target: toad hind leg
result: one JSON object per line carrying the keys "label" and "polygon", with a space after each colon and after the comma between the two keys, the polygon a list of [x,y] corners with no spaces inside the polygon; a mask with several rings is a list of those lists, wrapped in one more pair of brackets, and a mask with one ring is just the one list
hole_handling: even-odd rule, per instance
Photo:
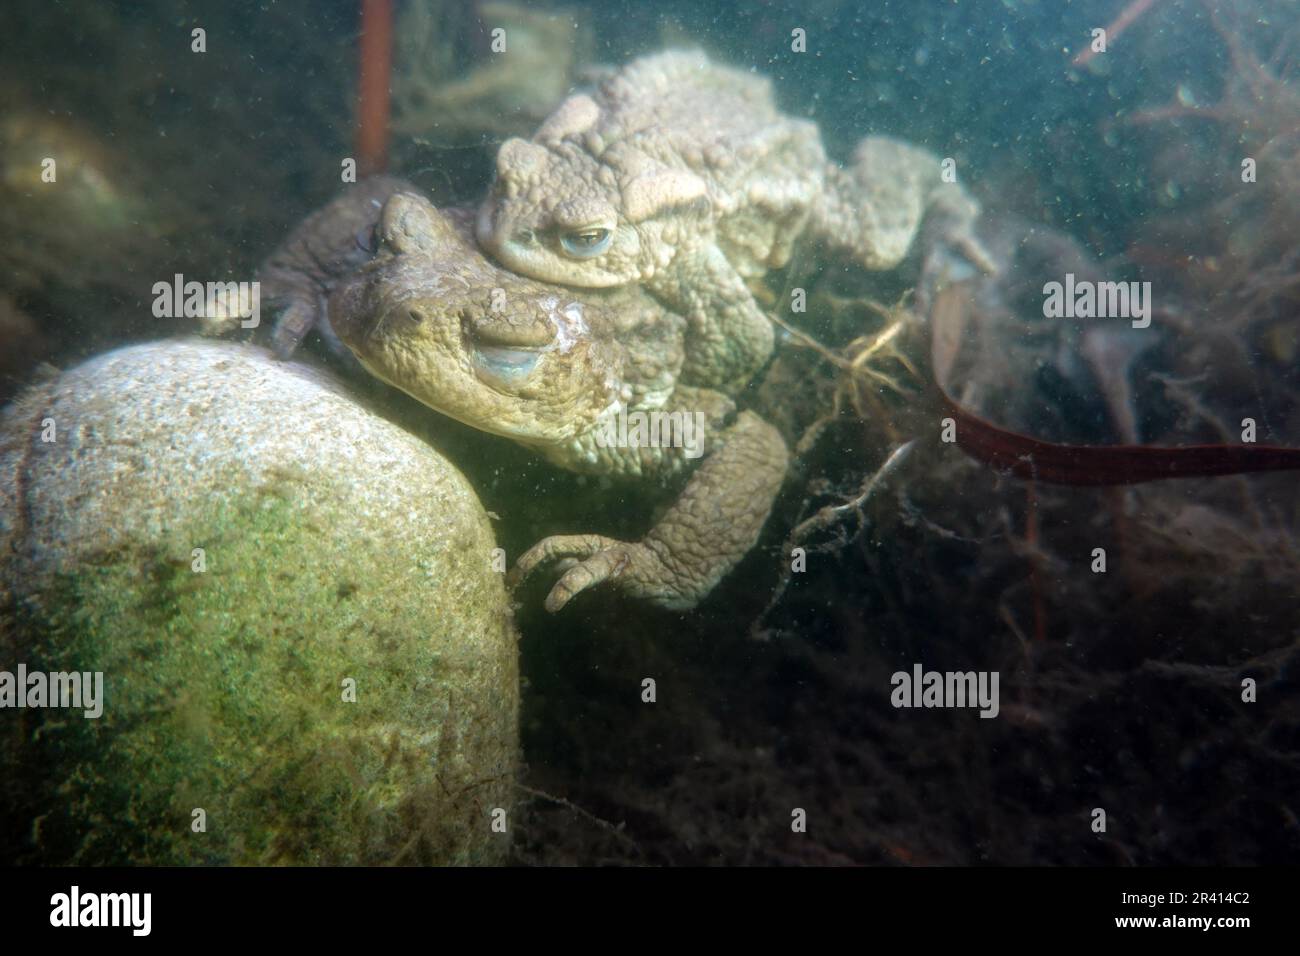
{"label": "toad hind leg", "polygon": [[981,271],[991,275],[998,271],[994,260],[976,237],[974,229],[980,206],[958,183],[942,181],[940,159],[924,149],[886,137],[863,138],[849,167],[828,169],[826,188],[814,204],[809,228],[827,244],[846,253],[872,271],[892,269],[902,262],[925,221],[926,233],[937,243],[950,248]]}
{"label": "toad hind leg", "polygon": [[688,609],[696,606],[754,545],[780,488],[788,460],[788,449],[775,428],[747,410],[728,428],[688,482],[680,497],[640,542],[625,542],[598,535],[564,535],[545,538],[521,556],[508,581],[514,586],[543,564],[556,559],[572,559],[544,602],[547,611],[558,611],[580,592],[607,581],[627,593],[671,609]]}

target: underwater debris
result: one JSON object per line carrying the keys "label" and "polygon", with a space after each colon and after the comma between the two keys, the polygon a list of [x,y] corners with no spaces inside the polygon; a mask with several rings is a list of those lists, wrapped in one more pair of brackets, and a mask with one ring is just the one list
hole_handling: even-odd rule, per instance
{"label": "underwater debris", "polygon": [[0,249],[0,269],[6,289],[16,293],[32,292],[54,282],[127,291],[131,265],[151,242],[157,253],[158,226],[148,221],[149,207],[129,177],[142,171],[89,130],[64,117],[49,117],[36,111],[19,109],[0,119],[0,231],[9,236],[24,236],[23,241],[6,241]]}
{"label": "underwater debris", "polygon": [[[1203,4],[1228,56],[1219,99],[1210,105],[1176,103],[1136,111],[1126,122],[1148,128],[1161,127],[1161,138],[1152,150],[1154,169],[1176,169],[1191,180],[1179,188],[1209,197],[1206,201],[1146,225],[1129,251],[1135,262],[1151,262],[1183,290],[1186,300],[1212,316],[1220,338],[1279,366],[1292,366],[1296,350],[1296,315],[1300,310],[1300,56],[1300,25],[1294,20],[1295,4],[1249,0],[1233,4]],[[1180,160],[1187,150],[1167,133],[1170,125],[1209,140],[1201,149],[1208,162],[1188,165]],[[1174,261],[1166,262],[1159,249],[1185,250]]]}
{"label": "underwater debris", "polygon": [[[922,388],[923,376],[909,356],[909,341],[918,328],[919,320],[910,306],[912,290],[905,290],[891,307],[867,297],[854,300],[853,304],[875,313],[883,323],[877,331],[856,336],[840,349],[828,348],[809,333],[791,324],[775,313],[768,313],[771,320],[785,333],[787,346],[811,350],[835,370],[833,391],[827,408],[803,428],[794,448],[796,455],[803,454],[815,444],[823,430],[849,410],[860,418],[879,422],[894,442],[901,440],[892,424],[892,416],[880,396],[882,388],[902,398],[914,397]],[[900,378],[900,370],[912,377],[916,387],[908,387]],[[850,303],[839,299],[839,307],[848,308]]]}
{"label": "underwater debris", "polygon": [[563,8],[539,10],[505,0],[495,0],[471,5],[455,0],[414,0],[403,5],[398,22],[392,90],[394,131],[412,137],[417,143],[438,147],[469,145],[513,135],[529,135],[571,89],[581,66],[587,63],[592,43],[587,19]]}
{"label": "underwater debris", "polygon": [[[759,639],[766,636],[763,626],[765,620],[780,602],[790,583],[797,561],[794,553],[813,534],[833,528],[845,521],[856,518],[858,527],[856,534],[861,534],[867,526],[867,519],[863,509],[867,502],[886,479],[905,462],[915,445],[913,440],[896,448],[885,460],[879,468],[864,479],[857,495],[850,500],[837,504],[824,506],[813,515],[803,520],[792,529],[781,548],[784,566],[782,574],[767,605],[750,626],[750,635]],[[842,546],[847,540],[841,535],[836,546]],[[814,551],[828,548],[813,548]]]}

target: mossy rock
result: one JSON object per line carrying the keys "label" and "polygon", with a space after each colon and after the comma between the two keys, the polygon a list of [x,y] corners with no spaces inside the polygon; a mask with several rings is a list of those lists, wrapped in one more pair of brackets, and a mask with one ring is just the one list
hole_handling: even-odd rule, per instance
{"label": "mossy rock", "polygon": [[[492,567],[493,536],[486,514],[462,475],[431,448],[353,402],[333,380],[252,347],[179,340],[117,350],[35,386],[5,412],[0,429],[0,670],[104,672],[103,716],[58,709],[0,709],[0,850],[3,860],[38,863],[261,864],[492,863],[505,859],[517,756],[518,683],[516,637],[501,576]],[[55,441],[42,441],[52,419]]]}

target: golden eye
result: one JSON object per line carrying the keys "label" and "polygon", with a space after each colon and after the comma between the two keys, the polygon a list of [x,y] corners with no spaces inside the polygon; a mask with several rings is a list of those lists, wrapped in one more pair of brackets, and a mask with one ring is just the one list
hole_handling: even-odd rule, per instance
{"label": "golden eye", "polygon": [[575,258],[590,258],[600,255],[609,248],[612,237],[611,230],[599,227],[593,227],[566,233],[561,236],[561,245],[565,253]]}

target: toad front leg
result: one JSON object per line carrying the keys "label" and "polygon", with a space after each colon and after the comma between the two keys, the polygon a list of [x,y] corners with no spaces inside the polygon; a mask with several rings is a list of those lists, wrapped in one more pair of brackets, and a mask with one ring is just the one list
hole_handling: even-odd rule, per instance
{"label": "toad front leg", "polygon": [[559,611],[579,592],[607,581],[630,595],[673,609],[688,609],[697,605],[754,545],[780,488],[788,461],[788,450],[776,429],[748,410],[720,435],[716,444],[687,483],[680,497],[640,542],[626,542],[598,535],[562,535],[545,538],[521,556],[509,580],[514,585],[549,560],[567,559],[567,567],[549,593],[544,605],[549,612]]}
{"label": "toad front leg", "polygon": [[280,359],[289,359],[310,331],[316,328],[336,354],[350,354],[337,340],[325,318],[327,296],[340,279],[349,274],[373,256],[372,235],[385,201],[397,191],[417,191],[407,182],[390,176],[374,176],[352,185],[330,203],[304,220],[260,267],[258,276],[264,302],[280,311],[271,338],[272,348]]}
{"label": "toad front leg", "polygon": [[717,247],[709,243],[687,259],[691,265],[686,276],[680,274],[685,267],[667,271],[651,280],[649,287],[653,294],[675,311],[687,317],[690,331],[682,379],[692,385],[721,389],[731,393],[752,379],[770,358],[775,340],[773,325],[754,298],[741,276]]}

